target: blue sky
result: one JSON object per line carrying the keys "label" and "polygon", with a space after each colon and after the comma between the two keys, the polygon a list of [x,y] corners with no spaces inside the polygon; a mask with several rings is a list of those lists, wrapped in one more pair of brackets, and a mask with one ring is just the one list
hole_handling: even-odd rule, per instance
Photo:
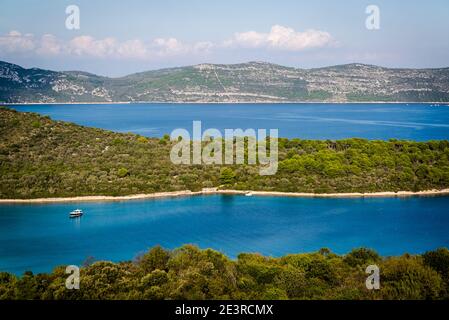
{"label": "blue sky", "polygon": [[[201,63],[233,63],[260,60],[296,67],[307,68],[354,62],[368,63],[393,67],[449,67],[449,3],[443,0],[413,1],[390,0],[386,1],[342,0],[313,1],[267,0],[214,1],[198,0],[183,1],[97,0],[84,1],[24,0],[2,0],[0,15],[0,59],[30,67],[38,67],[59,70],[82,70],[110,76],[118,76],[134,72],[160,68]],[[380,30],[368,30],[365,26],[366,15],[365,8],[369,5],[377,5],[380,10]],[[80,30],[68,30],[65,25],[67,6],[73,4],[80,8]]]}

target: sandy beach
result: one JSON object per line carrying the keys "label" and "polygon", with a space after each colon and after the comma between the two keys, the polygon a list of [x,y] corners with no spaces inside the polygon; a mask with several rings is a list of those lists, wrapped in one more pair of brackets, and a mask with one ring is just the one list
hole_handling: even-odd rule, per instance
{"label": "sandy beach", "polygon": [[229,195],[268,196],[287,197],[322,198],[343,198],[378,197],[399,197],[422,196],[449,195],[449,189],[435,190],[428,190],[415,192],[409,191],[361,193],[325,193],[321,194],[313,193],[286,192],[266,191],[238,190],[228,190],[226,189],[220,190],[216,188],[206,188],[201,191],[193,192],[189,190],[169,192],[163,192],[147,194],[140,194],[124,196],[88,196],[72,197],[50,198],[20,199],[0,199],[0,204],[5,203],[45,203],[68,202],[88,202],[92,201],[96,202],[107,201],[122,201],[143,199],[164,198],[203,195],[212,195],[216,194]]}

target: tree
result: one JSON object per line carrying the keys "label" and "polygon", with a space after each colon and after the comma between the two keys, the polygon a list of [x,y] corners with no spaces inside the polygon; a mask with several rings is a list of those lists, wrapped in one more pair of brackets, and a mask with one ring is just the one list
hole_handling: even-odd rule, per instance
{"label": "tree", "polygon": [[220,182],[225,185],[231,185],[235,182],[235,178],[236,176],[234,172],[231,168],[227,167],[220,170]]}
{"label": "tree", "polygon": [[344,260],[348,265],[353,266],[365,266],[369,264],[374,263],[373,264],[381,260],[380,256],[373,250],[371,249],[363,248],[359,248],[357,249],[353,249],[350,253],[345,256]]}
{"label": "tree", "polygon": [[168,282],[168,278],[167,273],[163,270],[155,269],[150,273],[145,276],[141,279],[142,284],[144,287],[161,286]]}
{"label": "tree", "polygon": [[148,143],[148,138],[147,138],[143,136],[139,136],[137,139],[138,142],[143,143]]}
{"label": "tree", "polygon": [[151,272],[157,269],[160,270],[167,270],[167,263],[170,257],[169,253],[160,246],[155,246],[148,252],[138,258],[138,263],[139,267],[143,269],[145,273]]}
{"label": "tree", "polygon": [[444,286],[445,286],[443,295],[447,299],[449,299],[449,250],[446,248],[440,248],[433,251],[429,251],[423,254],[423,260],[425,265],[428,266],[439,273],[444,282]]}
{"label": "tree", "polygon": [[387,259],[380,267],[381,290],[383,299],[405,299],[409,300],[424,299],[438,299],[442,285],[442,280],[438,273],[429,267],[422,264],[421,259],[405,255],[401,257],[395,257]]}
{"label": "tree", "polygon": [[121,178],[125,177],[129,175],[129,173],[128,169],[124,168],[120,168],[117,172],[117,175]]}

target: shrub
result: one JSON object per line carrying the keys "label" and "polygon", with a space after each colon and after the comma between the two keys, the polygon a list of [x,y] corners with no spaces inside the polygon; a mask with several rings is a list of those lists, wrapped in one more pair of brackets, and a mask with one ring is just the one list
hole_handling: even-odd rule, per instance
{"label": "shrub", "polygon": [[125,168],[120,168],[119,170],[118,168],[117,175],[121,178],[125,177],[129,175],[129,171]]}
{"label": "shrub", "polygon": [[231,168],[227,167],[220,170],[220,182],[225,185],[231,185],[235,182],[235,178],[236,176],[234,172]]}

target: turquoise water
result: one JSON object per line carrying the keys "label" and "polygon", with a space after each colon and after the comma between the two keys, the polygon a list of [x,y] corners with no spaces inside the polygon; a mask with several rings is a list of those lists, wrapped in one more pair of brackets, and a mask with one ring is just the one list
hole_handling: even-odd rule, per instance
{"label": "turquoise water", "polygon": [[[378,198],[368,199],[326,199],[228,196],[201,196],[184,198],[121,202],[15,205],[0,205],[0,270],[19,274],[27,270],[38,272],[50,271],[54,266],[62,264],[80,264],[88,257],[117,261],[133,259],[138,254],[157,244],[171,249],[187,243],[196,244],[203,248],[210,247],[233,257],[242,252],[259,252],[266,255],[280,256],[289,253],[314,251],[326,246],[338,253],[345,253],[356,247],[364,246],[373,248],[383,255],[398,255],[406,252],[419,253],[442,246],[449,246],[449,216],[447,212],[449,197]],[[29,105],[12,107],[21,111],[33,111],[50,116],[54,119],[123,132],[133,132],[148,136],[161,136],[177,128],[191,129],[193,120],[202,120],[204,128],[243,128],[278,128],[281,137],[312,139],[337,139],[355,137],[386,140],[392,138],[422,141],[449,138],[449,106],[436,107],[426,104],[145,104],[91,104],[87,105]],[[68,213],[75,208],[82,208],[86,213],[81,219],[68,219]]]}
{"label": "turquoise water", "polygon": [[438,107],[427,104],[159,104],[100,104],[78,105],[39,105],[11,106],[19,111],[32,111],[51,116],[54,119],[69,121],[84,125],[124,132],[132,132],[147,136],[161,136],[177,128],[185,128],[192,132],[192,120],[201,120],[204,128],[216,128],[222,131],[227,128],[252,128],[279,129],[280,137],[311,139],[338,139],[355,137],[387,140],[392,138],[422,141],[449,138],[449,106]]}
{"label": "turquoise water", "polygon": [[[242,252],[257,252],[267,255],[278,256],[289,253],[308,252],[328,247],[337,253],[345,253],[356,247],[364,246],[373,248],[383,255],[396,255],[406,253],[419,253],[442,246],[449,247],[449,197],[378,198],[364,199],[337,199],[225,196],[216,195],[179,198],[117,202],[12,205],[0,205],[0,271],[7,271],[19,274],[27,270],[38,272],[50,271],[54,266],[62,264],[80,264],[88,257],[117,261],[133,259],[136,255],[157,244],[171,249],[186,243],[196,244],[203,248],[211,247],[233,257]],[[68,213],[75,208],[84,209],[85,215],[79,219],[69,219]]]}

